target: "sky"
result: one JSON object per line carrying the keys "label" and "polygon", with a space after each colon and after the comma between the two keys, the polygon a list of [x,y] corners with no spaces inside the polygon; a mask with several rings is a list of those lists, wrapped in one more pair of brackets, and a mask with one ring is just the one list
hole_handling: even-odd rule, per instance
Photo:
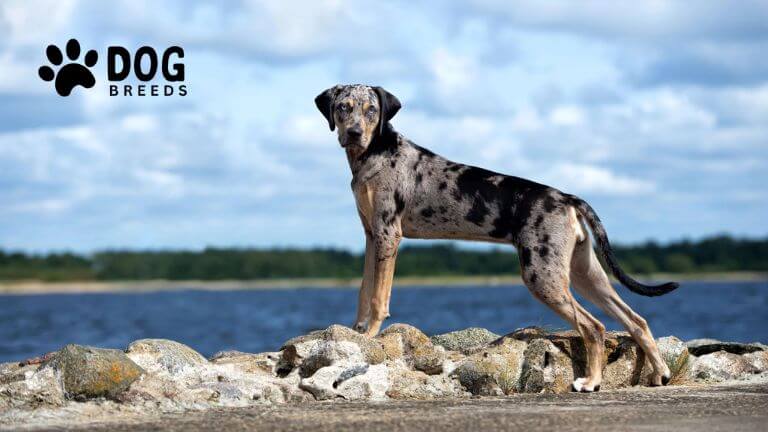
{"label": "sky", "polygon": [[[599,213],[613,242],[628,244],[652,239],[664,242],[723,233],[752,237],[768,235],[768,2],[762,1],[579,1],[390,1],[348,2],[335,0],[281,1],[10,1],[0,2],[0,248],[29,251],[223,247],[326,246],[362,250],[364,238],[349,185],[351,175],[342,149],[312,101],[319,92],[338,83],[381,85],[400,98],[403,108],[392,121],[397,130],[417,143],[449,159],[535,180],[587,199]],[[161,51],[172,44],[184,47],[187,97],[109,97],[104,56],[109,45],[123,45],[132,52],[144,44]],[[49,43],[63,47],[71,37],[99,53],[94,89],[77,88],[65,99],[37,75]]]}

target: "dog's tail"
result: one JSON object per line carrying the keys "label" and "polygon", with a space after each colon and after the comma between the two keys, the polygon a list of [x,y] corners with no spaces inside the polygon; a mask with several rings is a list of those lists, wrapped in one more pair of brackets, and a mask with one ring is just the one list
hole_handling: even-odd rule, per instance
{"label": "dog's tail", "polygon": [[621,269],[612,249],[608,239],[607,234],[599,218],[593,208],[587,203],[579,198],[571,195],[569,199],[571,203],[587,221],[596,240],[597,245],[603,259],[619,282],[630,290],[638,294],[645,296],[658,296],[666,294],[678,288],[679,284],[675,282],[670,282],[658,285],[649,286],[641,283],[635,280],[628,275]]}

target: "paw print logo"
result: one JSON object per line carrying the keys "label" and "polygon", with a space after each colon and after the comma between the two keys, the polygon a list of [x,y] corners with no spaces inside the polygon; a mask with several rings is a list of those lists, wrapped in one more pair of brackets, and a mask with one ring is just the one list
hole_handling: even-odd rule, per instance
{"label": "paw print logo", "polygon": [[[41,79],[45,81],[51,81],[55,80],[55,86],[57,93],[61,96],[69,96],[73,88],[79,85],[85,88],[92,88],[95,84],[95,79],[92,73],[89,69],[95,65],[98,59],[98,55],[95,50],[91,50],[86,53],[84,57],[84,65],[76,62],[80,54],[80,43],[75,39],[70,39],[66,45],[66,52],[69,62],[65,64],[56,72],[51,66],[44,65],[39,68],[38,73]],[[50,63],[55,66],[61,65],[64,59],[61,51],[56,45],[49,45],[46,50],[46,55]]]}

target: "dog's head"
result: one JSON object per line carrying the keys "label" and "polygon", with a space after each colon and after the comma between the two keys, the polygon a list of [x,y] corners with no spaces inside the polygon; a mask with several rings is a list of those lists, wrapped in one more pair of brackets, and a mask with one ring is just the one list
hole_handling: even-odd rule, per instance
{"label": "dog's head", "polygon": [[375,137],[383,133],[387,122],[397,113],[401,106],[400,101],[393,95],[380,87],[373,87],[362,85],[338,85],[324,91],[314,99],[317,107],[327,120],[331,131],[338,127],[338,138],[341,146],[353,150],[365,150]]}

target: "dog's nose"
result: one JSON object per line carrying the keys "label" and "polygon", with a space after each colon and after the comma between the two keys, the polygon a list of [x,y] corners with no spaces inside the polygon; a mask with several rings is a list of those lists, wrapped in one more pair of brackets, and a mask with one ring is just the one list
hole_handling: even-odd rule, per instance
{"label": "dog's nose", "polygon": [[355,126],[347,130],[347,133],[350,138],[360,138],[362,135],[362,128],[359,126]]}

